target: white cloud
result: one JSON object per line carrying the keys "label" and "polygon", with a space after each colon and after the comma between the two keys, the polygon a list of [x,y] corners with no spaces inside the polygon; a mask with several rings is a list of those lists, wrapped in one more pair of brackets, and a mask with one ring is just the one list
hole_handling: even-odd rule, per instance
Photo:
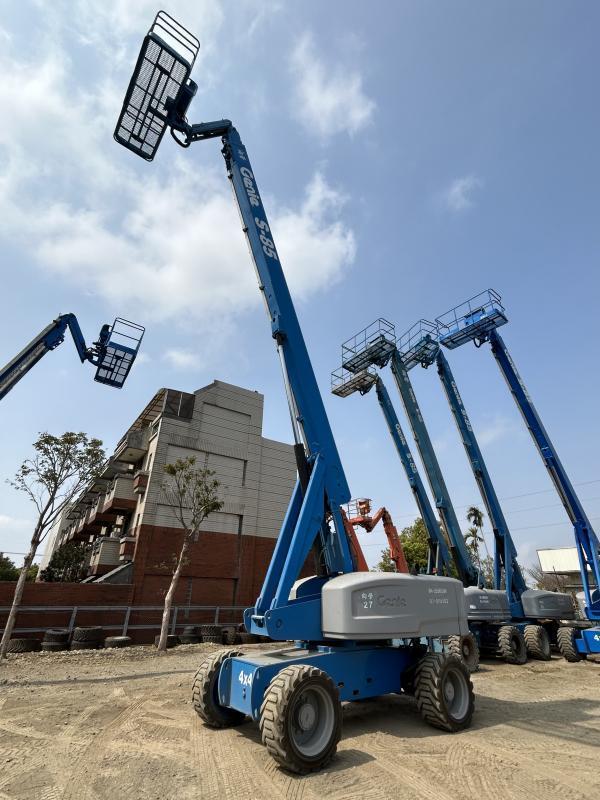
{"label": "white cloud", "polygon": [[169,365],[175,369],[187,370],[196,369],[200,366],[201,362],[197,353],[191,351],[174,348],[168,350],[164,353],[163,358]]}
{"label": "white cloud", "polygon": [[483,186],[483,181],[472,174],[454,180],[448,188],[443,193],[443,199],[445,204],[448,209],[454,212],[461,212],[473,206],[473,201],[472,196],[475,191]]}
{"label": "white cloud", "polygon": [[[4,53],[0,57],[0,107],[12,109],[0,129],[0,233],[35,259],[40,268],[108,302],[113,310],[147,323],[164,320],[195,323],[204,329],[227,326],[230,318],[261,301],[220,154],[215,147],[215,167],[203,166],[196,161],[190,170],[190,154],[167,153],[170,170],[143,163],[114,144],[111,134],[120,104],[120,89],[108,81],[91,92],[83,92],[74,81],[74,68],[62,52],[51,51],[42,55],[35,64],[26,64]],[[297,297],[303,298],[339,280],[356,255],[353,231],[340,219],[345,197],[317,171],[307,184],[302,201],[294,208],[271,199],[266,202],[274,235],[290,286]]]}
{"label": "white cloud", "polygon": [[483,446],[489,445],[497,441],[505,438],[506,436],[515,434],[515,427],[512,421],[504,417],[497,417],[485,424],[478,430],[477,435],[478,442]]}
{"label": "white cloud", "polygon": [[295,79],[293,106],[294,116],[312,133],[317,133],[323,138],[347,131],[351,136],[370,123],[375,110],[375,102],[366,95],[363,89],[361,73],[347,64],[327,65],[318,55],[312,35],[306,32],[299,40],[291,54],[290,63],[292,73]]}
{"label": "white cloud", "polygon": [[29,520],[18,518],[3,514],[0,514],[0,530],[8,532],[15,531],[19,531],[31,528],[32,522]]}

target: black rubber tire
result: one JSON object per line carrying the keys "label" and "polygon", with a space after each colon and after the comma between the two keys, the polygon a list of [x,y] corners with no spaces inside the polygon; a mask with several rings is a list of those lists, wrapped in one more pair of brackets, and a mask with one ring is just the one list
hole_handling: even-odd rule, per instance
{"label": "black rubber tire", "polygon": [[569,626],[558,628],[557,635],[557,643],[559,651],[568,663],[575,663],[587,659],[587,654],[578,652],[575,641],[577,634],[577,630]]}
{"label": "black rubber tire", "polygon": [[478,672],[480,665],[480,655],[479,648],[476,637],[471,633],[463,635],[452,635],[446,641],[446,647],[447,653],[460,659],[465,665],[470,673]]}
{"label": "black rubber tire", "polygon": [[497,642],[498,640],[498,655],[507,663],[517,665],[524,665],[527,661],[527,650],[524,637],[520,630],[516,626],[504,625],[499,628]]}
{"label": "black rubber tire", "polygon": [[216,625],[204,624],[199,626],[200,628],[200,633],[204,639],[205,636],[217,636],[220,638],[222,635],[222,626]]}
{"label": "black rubber tire", "polygon": [[42,642],[41,646],[42,652],[56,652],[68,650],[69,646],[67,642]]}
{"label": "black rubber tire", "polygon": [[201,643],[202,639],[199,635],[185,634],[185,633],[179,636],[180,644],[184,645],[191,644],[196,644]]}
{"label": "black rubber tire", "polygon": [[[179,636],[175,635],[167,634],[167,641],[166,645],[167,649],[175,647],[180,644],[180,640]],[[160,640],[160,635],[155,637],[154,643],[155,647],[158,647]]]}
{"label": "black rubber tire", "polygon": [[92,626],[88,627],[76,627],[73,632],[72,640],[79,642],[99,642],[103,640],[105,635],[102,627],[98,626]]}
{"label": "black rubber tire", "polygon": [[241,651],[234,649],[228,649],[219,651],[208,656],[201,664],[195,675],[192,686],[192,704],[195,711],[207,725],[213,728],[223,728],[232,727],[240,724],[246,719],[245,715],[234,709],[222,706],[218,702],[216,694],[219,673],[224,662],[228,658],[243,655]]}
{"label": "black rubber tire", "polygon": [[[462,660],[456,656],[437,653],[429,653],[418,664],[415,675],[415,696],[420,713],[424,720],[434,727],[454,733],[470,726],[474,710],[474,693],[469,671]],[[462,693],[458,708],[451,707],[456,695],[456,686]],[[450,693],[452,686],[455,690]]]}
{"label": "black rubber tire", "polygon": [[27,638],[13,638],[9,640],[7,651],[9,653],[18,653],[35,652],[39,651],[41,645],[39,639]]}
{"label": "black rubber tire", "polygon": [[551,660],[551,647],[549,635],[544,627],[540,625],[536,625],[532,624],[525,627],[524,632],[524,638],[528,656],[538,660],[547,661]]}
{"label": "black rubber tire", "polygon": [[239,634],[241,643],[244,644],[250,644],[259,642],[259,637],[254,634],[249,633],[244,631]]}
{"label": "black rubber tire", "polygon": [[195,636],[197,637],[201,635],[200,626],[196,625],[187,625],[183,627],[182,635],[187,636]]}
{"label": "black rubber tire", "polygon": [[73,640],[70,644],[70,650],[91,650],[100,648],[101,642],[99,641],[81,641]]}
{"label": "black rubber tire", "polygon": [[45,631],[43,641],[50,643],[68,643],[69,637],[69,631],[65,629],[49,629]]}
{"label": "black rubber tire", "polygon": [[[294,664],[279,671],[269,685],[264,696],[260,711],[260,727],[262,740],[269,753],[280,766],[294,773],[303,774],[318,771],[328,764],[334,756],[341,736],[342,724],[342,713],[338,690],[335,684],[326,672],[310,665]],[[301,752],[294,740],[293,727],[296,720],[295,706],[300,697],[311,689],[316,689],[329,698],[328,705],[329,711],[332,715],[330,735],[318,751],[310,756]]]}
{"label": "black rubber tire", "polygon": [[104,648],[122,648],[127,647],[131,645],[132,641],[131,637],[125,636],[112,636],[104,638]]}
{"label": "black rubber tire", "polygon": [[224,627],[222,631],[222,640],[224,644],[229,645],[233,645],[241,641],[237,632],[234,625],[230,627]]}
{"label": "black rubber tire", "polygon": [[205,643],[219,644],[223,644],[222,637],[221,635],[202,635],[202,642]]}

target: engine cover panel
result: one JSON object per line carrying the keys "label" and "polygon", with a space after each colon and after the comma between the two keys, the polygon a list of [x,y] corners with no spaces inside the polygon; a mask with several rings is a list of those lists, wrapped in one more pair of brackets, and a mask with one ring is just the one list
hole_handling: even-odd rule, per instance
{"label": "engine cover panel", "polygon": [[324,636],[329,638],[365,640],[400,638],[416,638],[468,633],[468,628],[462,584],[453,578],[423,575],[416,576],[396,573],[350,573],[330,579],[322,588],[322,627]]}
{"label": "engine cover panel", "polygon": [[542,619],[574,619],[576,615],[573,599],[571,594],[532,589],[524,592],[521,597],[524,612],[527,617]]}
{"label": "engine cover panel", "polygon": [[467,616],[470,621],[493,621],[495,622],[504,621],[510,618],[510,613],[507,595],[503,590],[494,590],[475,587],[468,587],[464,589],[464,594]]}

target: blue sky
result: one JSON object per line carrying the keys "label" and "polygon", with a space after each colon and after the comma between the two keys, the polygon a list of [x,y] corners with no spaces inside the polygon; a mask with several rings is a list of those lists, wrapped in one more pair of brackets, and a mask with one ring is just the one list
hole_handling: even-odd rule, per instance
{"label": "blue sky", "polygon": [[[387,317],[401,333],[421,317],[434,317],[490,285],[502,293],[511,320],[503,334],[592,520],[600,524],[597,326],[600,237],[600,112],[597,101],[599,6],[589,2],[328,2],[177,1],[164,6],[203,41],[194,76],[200,88],[189,115],[196,121],[228,117],[235,122],[249,151],[354,495],[365,495],[390,508],[401,527],[417,513],[373,395],[340,400],[329,395],[329,372],[339,364],[341,342],[377,317]],[[120,393],[95,383],[91,369],[80,365],[70,341],[48,356],[2,401],[0,477],[11,477],[39,431],[84,430],[103,439],[109,451],[157,388],[165,385],[190,391],[219,378],[266,394],[265,435],[291,439],[279,368],[217,144],[209,141],[183,152],[167,136],[153,165],[145,163],[114,143],[111,135],[139,45],[157,9],[153,2],[1,2],[0,232],[4,280],[2,360],[7,361],[59,312],[75,311],[89,341],[118,314],[145,324],[144,355]],[[465,347],[449,355],[523,561],[532,563],[536,547],[572,545],[571,529],[489,351]],[[479,497],[435,372],[417,369],[414,384],[460,518]],[[2,482],[0,486],[0,550],[23,552],[33,516],[27,503]],[[361,537],[368,560],[374,562],[385,542],[382,533]]]}

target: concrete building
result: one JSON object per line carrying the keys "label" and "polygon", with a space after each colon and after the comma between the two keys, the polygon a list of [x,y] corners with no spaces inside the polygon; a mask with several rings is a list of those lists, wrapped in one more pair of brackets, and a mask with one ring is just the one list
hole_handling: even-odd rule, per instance
{"label": "concrete building", "polygon": [[176,603],[203,605],[247,605],[255,602],[295,483],[296,469],[292,446],[262,437],[263,395],[218,380],[192,394],[166,388],[160,389],[122,437],[99,479],[91,483],[69,510],[54,541],[54,548],[67,541],[91,542],[88,581],[132,584],[132,605],[155,605],[163,600],[183,534],[163,494],[164,465],[193,454],[199,466],[212,469],[221,484],[222,511],[214,513],[204,522],[198,542],[194,543],[180,581]]}

